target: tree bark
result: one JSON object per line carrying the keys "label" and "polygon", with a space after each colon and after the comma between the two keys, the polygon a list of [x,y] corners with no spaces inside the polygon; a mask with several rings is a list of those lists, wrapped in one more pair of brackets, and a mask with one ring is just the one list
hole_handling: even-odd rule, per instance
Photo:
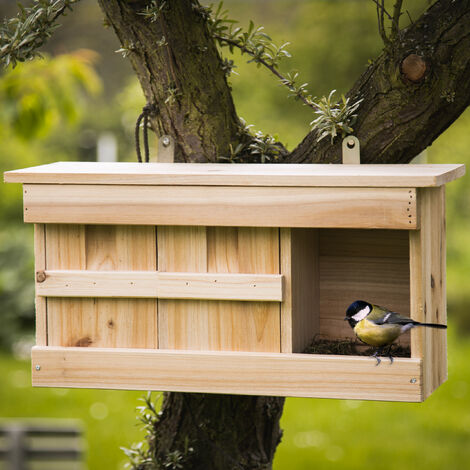
{"label": "tree bark", "polygon": [[[455,1],[442,0],[437,2],[413,25],[401,32],[359,79],[348,94],[352,100],[362,99],[354,129],[361,143],[362,163],[406,163],[425,148],[457,118],[470,102],[470,0]],[[150,121],[156,133],[173,135],[177,146],[177,161],[213,161],[228,154],[230,145],[236,146],[241,140],[239,122],[217,50],[208,30],[197,0],[172,0],[153,4],[164,5],[159,15],[152,21],[141,14],[150,1],[118,0],[99,0],[108,22],[112,25],[124,48],[128,49],[131,62],[141,83],[148,103],[156,105],[157,110]],[[142,468],[171,468],[171,459],[179,458],[184,469],[269,469],[281,436],[279,424],[283,405],[283,398],[227,396],[195,394],[167,393],[164,399],[162,411],[149,437],[150,448],[153,464]],[[311,132],[290,155],[285,158],[285,162],[340,162],[341,143],[338,137],[332,146],[328,138],[317,143],[315,133]]]}

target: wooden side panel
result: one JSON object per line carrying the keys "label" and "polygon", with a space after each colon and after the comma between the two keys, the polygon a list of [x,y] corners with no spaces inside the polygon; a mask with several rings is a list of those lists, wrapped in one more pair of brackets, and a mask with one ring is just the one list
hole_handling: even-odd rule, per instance
{"label": "wooden side panel", "polygon": [[281,229],[281,271],[285,276],[285,299],[281,306],[282,352],[301,352],[310,344],[312,340],[320,331],[319,261],[318,246],[319,231],[315,229]]}
{"label": "wooden side panel", "polygon": [[[157,348],[156,301],[151,299],[109,299],[49,298],[47,302],[48,310],[48,336],[50,345],[63,346],[128,347],[143,348]],[[51,225],[46,226],[46,236],[47,270],[90,270],[101,271],[124,270],[156,270],[156,248],[154,227]]]}
{"label": "wooden side panel", "polygon": [[[410,279],[409,262],[408,231],[370,230],[333,230],[320,230],[320,308],[321,314],[320,335],[330,338],[354,338],[354,334],[348,323],[344,319],[346,309],[354,300],[365,300],[391,309],[406,315],[410,315],[410,292],[409,283]],[[400,344],[409,344],[409,333],[400,338]]]}
{"label": "wooden side panel", "polygon": [[[45,346],[48,344],[47,337],[47,302],[45,298],[38,295],[35,298],[36,322],[36,345],[41,346]],[[45,224],[35,224],[34,229],[34,242],[35,264],[35,273],[41,272],[46,269],[46,249],[45,228]]]}
{"label": "wooden side panel", "polygon": [[120,185],[56,185],[39,184],[25,185],[24,202],[24,222],[49,223],[150,225],[269,227],[381,228],[416,229],[418,225],[416,210],[416,189],[403,188],[275,187],[213,186],[142,186]]}
{"label": "wooden side panel", "polygon": [[217,351],[210,352],[156,350],[34,347],[32,355],[33,361],[33,386],[101,388],[239,394],[377,400],[388,400],[418,402],[423,400],[422,392],[421,359],[396,358],[392,367],[376,367],[374,360],[366,357],[348,356]]}
{"label": "wooden side panel", "polygon": [[[420,212],[422,221],[421,230],[415,233],[410,233],[410,244],[411,302],[412,317],[418,321],[445,324],[447,323],[446,302],[446,250],[445,227],[445,186],[437,188],[424,188],[419,191]],[[430,396],[431,392],[447,379],[447,343],[445,330],[426,328],[417,328],[412,331],[412,353],[413,357],[423,358],[423,389],[424,397]]]}
{"label": "wooden side panel", "polygon": [[[159,300],[159,339],[161,348],[175,349],[280,351],[279,304],[274,302],[195,301],[189,300]],[[168,227],[158,227],[159,271],[186,271],[201,272],[275,274],[279,273],[278,244],[278,229],[265,229],[218,227]]]}

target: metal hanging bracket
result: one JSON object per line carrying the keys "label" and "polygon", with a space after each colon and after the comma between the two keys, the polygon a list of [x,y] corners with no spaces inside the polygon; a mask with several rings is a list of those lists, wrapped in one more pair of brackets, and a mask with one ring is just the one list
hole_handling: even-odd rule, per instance
{"label": "metal hanging bracket", "polygon": [[342,144],[342,164],[361,164],[360,157],[360,144],[358,138],[352,135],[349,135],[343,139]]}
{"label": "metal hanging bracket", "polygon": [[162,163],[173,163],[174,161],[175,145],[174,141],[172,137],[168,135],[163,135],[158,139],[157,158],[157,162]]}

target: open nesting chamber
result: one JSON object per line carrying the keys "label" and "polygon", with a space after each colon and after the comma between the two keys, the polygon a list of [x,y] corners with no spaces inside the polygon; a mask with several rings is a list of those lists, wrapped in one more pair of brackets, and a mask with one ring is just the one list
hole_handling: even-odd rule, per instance
{"label": "open nesting chamber", "polygon": [[347,306],[356,300],[366,300],[421,321],[446,324],[445,265],[445,184],[465,174],[463,165],[274,165],[86,163],[55,163],[6,173],[5,181],[24,183],[24,222],[35,223],[36,297],[37,333],[32,355],[33,386],[104,388],[405,401],[422,401],[447,378],[446,330],[416,328],[399,339],[405,357],[380,363],[358,353],[360,346],[344,351],[336,347],[355,337],[344,317]]}

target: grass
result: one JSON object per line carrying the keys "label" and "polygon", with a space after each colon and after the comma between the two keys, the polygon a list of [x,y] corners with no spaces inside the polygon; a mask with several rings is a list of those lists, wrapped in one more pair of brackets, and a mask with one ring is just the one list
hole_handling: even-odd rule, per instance
{"label": "grass", "polygon": [[86,455],[88,470],[105,469],[113,470],[123,468],[126,458],[119,446],[127,446],[143,438],[136,417],[135,409],[139,404],[139,398],[143,396],[142,392],[39,388],[31,388],[30,362],[16,359],[4,354],[0,357],[0,420],[8,421],[12,418],[25,418],[37,420],[39,418],[80,420],[83,426],[87,443]]}
{"label": "grass", "polygon": [[[423,404],[417,404],[288,398],[281,424],[285,434],[275,457],[274,470],[294,470],[336,468],[344,470],[361,470],[368,467],[395,470],[419,469],[434,470],[449,468],[455,470],[466,469],[470,460],[470,371],[468,364],[470,353],[470,338],[457,338],[451,325],[449,332],[449,381],[442,386]],[[0,371],[2,379],[0,387],[0,418],[56,418],[81,419],[86,432],[88,469],[93,470],[105,468],[112,470],[122,469],[126,459],[120,448],[142,439],[142,435],[136,419],[135,409],[144,393],[137,392],[32,388],[30,384],[30,361],[17,360],[8,355],[0,355]]]}

